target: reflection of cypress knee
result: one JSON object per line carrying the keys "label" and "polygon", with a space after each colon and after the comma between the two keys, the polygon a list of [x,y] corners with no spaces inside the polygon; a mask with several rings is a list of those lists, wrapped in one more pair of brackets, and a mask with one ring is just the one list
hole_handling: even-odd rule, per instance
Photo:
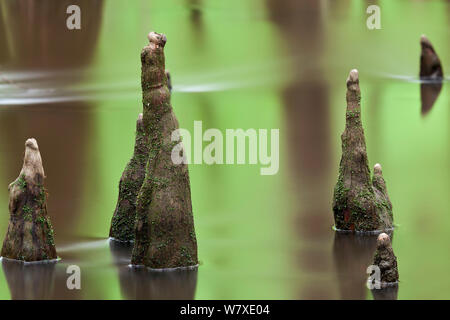
{"label": "reflection of cypress knee", "polygon": [[[342,154],[339,171],[339,178],[334,190],[333,203],[333,209],[336,227],[341,230],[368,231],[372,231],[387,228],[392,226],[392,218],[388,219],[383,218],[387,215],[392,217],[391,205],[386,193],[384,181],[381,175],[376,173],[377,179],[381,179],[384,187],[383,192],[373,187],[369,168],[363,126],[362,128],[360,101],[361,97],[360,93],[358,71],[352,70],[347,80],[347,100],[346,123],[345,129],[341,137],[342,143]],[[387,200],[390,205],[385,208],[382,204]],[[379,197],[376,195],[380,193]]]}
{"label": "reflection of cypress knee", "polygon": [[26,265],[18,261],[8,260],[2,260],[2,268],[11,293],[11,299],[17,300],[15,299],[25,300],[30,299],[37,300],[50,299],[54,296],[55,272],[55,267],[56,263],[35,263]]}
{"label": "reflection of cypress knee", "polygon": [[18,178],[8,186],[10,198],[9,204],[10,218],[8,229],[2,248],[2,256],[7,258],[26,261],[34,261],[56,259],[57,257],[54,242],[54,238],[52,226],[47,211],[47,195],[43,184],[45,176],[40,153],[35,139],[28,139],[25,144],[25,153],[23,167]]}
{"label": "reflection of cypress knee", "polygon": [[391,244],[390,237],[386,233],[382,233],[378,236],[377,243],[377,249],[374,256],[374,260],[373,264],[380,268],[380,279],[382,286],[388,284],[394,284],[398,282],[399,278],[397,263],[397,259],[393,251]]}
{"label": "reflection of cypress knee", "polygon": [[134,240],[134,229],[136,213],[136,205],[137,195],[142,185],[145,175],[145,168],[148,158],[148,136],[144,130],[143,117],[142,112],[138,118],[136,126],[136,139],[133,157],[127,165],[120,180],[119,187],[119,195],[117,205],[112,219],[109,237],[122,241],[130,241]]}
{"label": "reflection of cypress knee", "polygon": [[197,264],[197,248],[192,209],[188,169],[186,164],[173,164],[171,157],[172,148],[178,142],[172,143],[171,138],[171,133],[179,127],[170,103],[170,97],[165,70],[164,48],[166,41],[165,35],[150,32],[149,37],[149,45],[144,48],[141,54],[142,70],[142,83],[144,110],[143,119],[145,128],[149,135],[149,154],[145,178],[137,198],[136,237],[132,257],[132,264],[143,265],[154,268],[170,268],[186,266],[192,266]]}
{"label": "reflection of cypress knee", "polygon": [[172,93],[172,84],[170,72],[166,70],[165,74],[166,72],[167,81],[167,85],[170,93],[171,91]]}
{"label": "reflection of cypress knee", "polygon": [[428,38],[424,35],[422,35],[420,40],[421,46],[420,71],[420,77],[422,78],[443,79],[443,71],[442,66],[440,60],[431,43]]}

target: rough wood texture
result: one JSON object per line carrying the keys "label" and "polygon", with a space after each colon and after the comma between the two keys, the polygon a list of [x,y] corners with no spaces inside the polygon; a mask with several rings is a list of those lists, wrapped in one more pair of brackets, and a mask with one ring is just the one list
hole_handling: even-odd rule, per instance
{"label": "rough wood texture", "polygon": [[380,164],[376,164],[373,181],[371,180],[364,133],[361,120],[360,93],[358,71],[354,69],[350,72],[347,82],[347,94],[346,127],[341,137],[342,143],[342,155],[339,170],[339,178],[334,190],[333,201],[333,209],[336,228],[340,230],[357,231],[370,231],[381,230],[392,227],[392,206],[387,195],[385,182],[382,176]]}
{"label": "rough wood texture", "polygon": [[399,277],[397,263],[397,259],[392,249],[390,237],[385,233],[381,233],[377,239],[377,248],[374,256],[374,260],[373,264],[380,268],[380,280],[382,284],[391,284],[399,282]]}
{"label": "rough wood texture", "polygon": [[420,70],[420,78],[440,79],[444,78],[443,77],[443,71],[442,66],[440,60],[431,43],[428,38],[423,34],[420,41],[421,45]]}
{"label": "rough wood texture", "polygon": [[23,167],[18,178],[8,186],[10,196],[9,205],[10,219],[7,232],[2,249],[2,256],[7,258],[25,261],[35,261],[56,259],[57,257],[54,242],[54,236],[52,227],[49,216],[47,214],[47,194],[43,184],[45,176],[40,153],[35,139],[28,139],[25,144],[25,153]]}
{"label": "rough wood texture", "polygon": [[112,220],[109,236],[116,240],[129,242],[134,240],[134,235],[136,212],[136,206],[137,196],[143,182],[145,175],[145,170],[149,152],[148,141],[148,136],[144,130],[143,119],[143,114],[140,113],[136,125],[136,135],[134,153],[130,161],[127,165],[120,180],[118,201],[116,207]]}
{"label": "rough wood texture", "polygon": [[132,256],[132,265],[143,265],[153,268],[171,268],[192,266],[197,265],[197,246],[192,209],[188,169],[186,164],[173,164],[171,157],[172,148],[178,143],[171,141],[172,132],[180,127],[172,109],[165,67],[164,47],[166,42],[165,35],[152,32],[148,36],[150,44],[141,51],[143,103],[144,110],[143,115],[144,128],[149,137],[149,154],[145,178],[137,198],[137,217],[135,235],[136,236]]}

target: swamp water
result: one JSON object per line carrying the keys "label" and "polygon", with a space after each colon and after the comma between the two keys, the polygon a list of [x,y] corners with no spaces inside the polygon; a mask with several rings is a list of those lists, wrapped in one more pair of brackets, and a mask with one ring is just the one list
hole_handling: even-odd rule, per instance
{"label": "swamp water", "polygon": [[[331,203],[341,152],[340,136],[345,124],[345,80],[352,67],[360,71],[362,118],[371,167],[381,162],[394,213],[393,247],[399,263],[400,286],[391,296],[405,299],[450,298],[450,172],[449,167],[450,73],[450,1],[280,1],[274,0],[218,1],[194,0],[162,1],[76,1],[82,9],[82,30],[70,31],[65,28],[65,8],[74,1],[59,1],[57,6],[47,1],[32,2],[0,0],[0,191],[0,239],[4,238],[8,222],[8,184],[15,179],[22,164],[23,142],[31,136],[39,141],[49,194],[48,209],[55,231],[55,242],[60,261],[52,265],[18,265],[3,261],[0,270],[0,298],[7,299],[160,299],[308,299],[377,298],[365,287],[367,265],[371,264],[377,238],[334,233]],[[146,270],[128,268],[131,247],[109,242],[107,236],[117,199],[119,178],[133,151],[135,120],[142,110],[139,55],[150,30],[167,34],[166,63],[173,82],[172,103],[181,127],[193,131],[194,121],[201,120],[204,128],[280,129],[280,167],[277,175],[261,176],[259,165],[189,165],[191,189],[200,264],[198,270],[169,273],[151,273]],[[419,74],[420,34],[428,35],[440,57],[447,77],[433,106],[422,112]],[[366,7],[372,3],[380,5],[382,30],[366,29]],[[68,290],[66,269],[70,264],[81,267],[81,290]]]}

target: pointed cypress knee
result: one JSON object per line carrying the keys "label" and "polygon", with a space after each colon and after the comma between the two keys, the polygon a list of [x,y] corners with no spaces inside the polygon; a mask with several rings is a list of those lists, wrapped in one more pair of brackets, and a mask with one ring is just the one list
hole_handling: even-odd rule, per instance
{"label": "pointed cypress knee", "polygon": [[119,193],[118,200],[111,224],[109,236],[115,240],[130,242],[134,240],[134,234],[136,211],[136,207],[137,195],[142,185],[145,175],[145,169],[148,158],[148,136],[144,128],[143,119],[143,114],[140,113],[136,123],[136,133],[134,153],[131,159],[127,165],[123,173],[119,183]]}
{"label": "pointed cypress knee", "polygon": [[27,262],[56,259],[57,257],[54,241],[54,235],[52,226],[47,211],[47,194],[43,184],[45,176],[41,157],[37,143],[35,139],[28,139],[25,144],[25,155],[22,169],[18,178],[9,185],[9,206],[10,218],[7,233],[3,245],[1,255],[6,258],[25,261]]}
{"label": "pointed cypress knee", "polygon": [[[342,144],[342,154],[340,164],[338,181],[334,189],[333,202],[333,209],[336,228],[339,230],[352,231],[378,231],[392,226],[392,219],[385,222],[381,215],[381,202],[377,199],[376,192],[373,186],[369,168],[364,132],[361,120],[361,109],[360,104],[361,96],[360,92],[358,71],[355,69],[351,71],[347,80],[347,93],[346,97],[347,103],[345,130],[341,136]],[[387,196],[385,192],[380,191],[380,193]],[[385,198],[380,196],[380,199],[385,200]],[[383,213],[383,217],[387,214]]]}
{"label": "pointed cypress knee", "polygon": [[420,41],[421,45],[420,70],[420,78],[440,79],[444,78],[443,77],[443,71],[442,66],[440,60],[431,43],[428,38],[423,34]]}
{"label": "pointed cypress knee", "polygon": [[146,170],[146,175],[137,199],[137,209],[135,239],[132,256],[132,264],[145,266],[158,269],[194,266],[198,264],[197,253],[197,246],[192,209],[188,168],[186,164],[174,164],[171,158],[172,149],[178,142],[171,142],[171,133],[180,127],[172,109],[165,67],[164,47],[166,42],[165,35],[152,32],[148,35],[149,45],[144,48],[141,54],[143,99],[144,109],[143,117],[144,125],[149,136],[149,155]]}
{"label": "pointed cypress knee", "polygon": [[376,164],[374,167],[374,172],[372,180],[373,188],[375,193],[376,199],[376,204],[378,213],[384,227],[388,229],[393,227],[393,219],[392,204],[388,195],[385,181],[382,174],[382,168],[380,164]]}
{"label": "pointed cypress knee", "polygon": [[398,268],[397,263],[397,259],[393,251],[390,238],[386,233],[381,233],[377,239],[377,248],[374,256],[374,260],[373,264],[380,268],[380,280],[382,287],[388,285],[397,284],[399,280]]}

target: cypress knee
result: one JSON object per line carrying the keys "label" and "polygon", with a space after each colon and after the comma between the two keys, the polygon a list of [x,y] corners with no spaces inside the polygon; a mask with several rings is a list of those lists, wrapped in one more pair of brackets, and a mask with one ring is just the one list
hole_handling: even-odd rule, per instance
{"label": "cypress knee", "polygon": [[442,66],[440,60],[431,43],[428,38],[423,34],[420,41],[421,45],[420,70],[420,78],[440,79],[444,78],[443,77],[443,71]]}
{"label": "cypress knee", "polygon": [[342,155],[340,163],[338,181],[334,189],[333,202],[333,211],[337,230],[353,231],[376,231],[392,227],[392,207],[386,191],[384,180],[380,173],[375,173],[376,180],[373,184],[370,174],[364,132],[361,120],[361,108],[360,104],[361,98],[358,71],[355,69],[351,71],[347,80],[347,91],[346,98],[347,102],[345,130],[341,136],[342,144]]}
{"label": "cypress knee", "polygon": [[135,236],[135,241],[132,254],[132,264],[145,266],[158,269],[196,266],[198,262],[197,255],[197,246],[192,209],[188,166],[184,163],[176,164],[171,160],[172,149],[179,142],[172,142],[171,137],[173,132],[179,128],[178,122],[172,110],[168,81],[165,71],[164,47],[166,43],[165,35],[152,32],[148,35],[149,43],[141,52],[143,102],[144,106],[143,117],[144,126],[149,138],[149,152],[144,181],[138,195]]}
{"label": "cypress knee", "polygon": [[47,194],[43,184],[45,176],[41,157],[37,143],[35,139],[28,139],[25,144],[25,155],[22,169],[18,178],[9,185],[9,206],[10,218],[7,233],[3,245],[1,255],[6,258],[25,261],[27,262],[56,259],[57,257],[54,241],[54,235],[52,226],[47,211]]}
{"label": "cypress knee", "polygon": [[424,80],[431,80],[433,81],[422,82],[420,86],[421,100],[421,111],[423,115],[427,114],[432,108],[440,93],[442,88],[443,70],[440,60],[431,43],[426,36],[422,35],[420,43],[421,43],[420,72],[420,78]]}
{"label": "cypress knee", "polygon": [[127,165],[120,180],[119,187],[119,193],[118,200],[111,224],[109,236],[115,240],[129,242],[134,240],[134,232],[136,212],[136,207],[137,195],[142,185],[145,175],[145,169],[148,158],[148,135],[144,129],[143,118],[143,114],[140,113],[136,123],[136,135],[134,153],[131,159]]}
{"label": "cypress knee", "polygon": [[380,281],[382,286],[388,285],[397,284],[399,280],[398,268],[397,263],[397,259],[393,251],[390,238],[386,233],[381,233],[377,239],[377,248],[374,256],[374,260],[373,264],[380,268]]}

